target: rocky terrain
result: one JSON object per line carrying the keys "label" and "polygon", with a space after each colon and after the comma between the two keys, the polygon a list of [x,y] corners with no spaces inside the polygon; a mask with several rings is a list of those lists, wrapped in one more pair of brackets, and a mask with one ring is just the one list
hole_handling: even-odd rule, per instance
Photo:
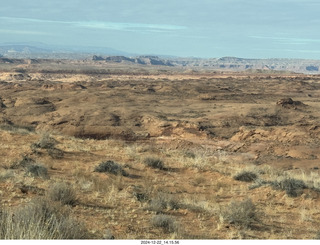
{"label": "rocky terrain", "polygon": [[[152,57],[140,57],[147,64],[140,64],[137,59],[120,57],[100,58],[93,60],[18,60],[6,58],[0,59],[0,193],[3,210],[15,216],[30,209],[29,205],[45,205],[47,200],[54,208],[67,213],[87,231],[72,230],[69,237],[101,239],[306,239],[319,238],[320,215],[318,208],[320,200],[319,164],[320,106],[320,75],[256,71],[236,72],[186,68],[176,65],[151,64],[150,60],[160,58]],[[0,238],[18,237],[8,231],[4,236],[0,231]],[[61,194],[66,191],[72,194],[68,200]],[[7,221],[0,214],[0,222],[6,227]],[[231,62],[229,58],[222,62]]]}

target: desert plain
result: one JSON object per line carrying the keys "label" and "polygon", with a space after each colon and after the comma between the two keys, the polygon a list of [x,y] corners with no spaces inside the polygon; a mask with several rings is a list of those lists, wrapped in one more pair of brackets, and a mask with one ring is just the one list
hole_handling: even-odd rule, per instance
{"label": "desert plain", "polygon": [[[0,67],[0,197],[1,210],[0,221],[2,228],[0,239],[46,239],[38,232],[41,226],[35,227],[33,232],[16,232],[25,229],[17,217],[32,208],[38,214],[42,212],[35,208],[42,205],[57,220],[45,229],[50,232],[49,239],[264,239],[314,239],[320,237],[320,181],[319,177],[320,139],[320,76],[285,72],[254,70],[243,72],[222,71],[206,69],[192,69],[147,65],[115,63],[102,61],[38,60],[12,60],[2,60]],[[71,227],[70,236],[60,236],[58,224],[66,231]],[[60,224],[59,213],[67,213],[69,218]],[[28,222],[38,219],[31,216]]]}

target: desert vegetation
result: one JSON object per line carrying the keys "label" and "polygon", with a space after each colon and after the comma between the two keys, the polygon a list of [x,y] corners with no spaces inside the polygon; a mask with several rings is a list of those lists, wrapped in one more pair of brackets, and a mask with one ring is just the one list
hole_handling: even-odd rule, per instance
{"label": "desert vegetation", "polygon": [[0,222],[1,226],[0,235],[1,239],[54,239],[86,239],[91,238],[81,223],[70,217],[69,211],[64,209],[60,206],[45,199],[38,198],[33,200],[28,204],[23,207],[20,207],[13,210],[7,210],[5,209],[1,210]]}
{"label": "desert vegetation", "polygon": [[1,196],[0,239],[318,239],[320,221],[318,205],[320,199],[319,162],[319,115],[320,78],[316,75],[245,73],[226,73],[167,69],[163,72],[154,67],[131,73],[132,67],[124,72],[124,67],[105,67],[98,62],[92,72],[77,71],[72,64],[72,69],[45,72],[47,63],[25,67],[23,72],[7,68],[0,76],[0,192]]}

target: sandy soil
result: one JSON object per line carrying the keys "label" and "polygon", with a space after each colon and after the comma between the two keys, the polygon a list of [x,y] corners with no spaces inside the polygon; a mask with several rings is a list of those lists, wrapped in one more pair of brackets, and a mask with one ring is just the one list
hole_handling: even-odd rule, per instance
{"label": "sandy soil", "polygon": [[[72,184],[77,191],[78,201],[72,208],[73,215],[85,223],[95,238],[102,239],[107,229],[118,239],[174,238],[187,239],[308,239],[315,238],[319,229],[319,212],[317,208],[320,200],[318,191],[320,115],[320,76],[294,74],[224,73],[215,72],[163,71],[154,68],[147,74],[84,73],[73,70],[69,72],[43,72],[38,68],[42,66],[37,63],[37,68],[24,67],[23,73],[8,69],[0,74],[0,112],[1,136],[0,151],[2,171],[0,180],[2,204],[9,207],[22,205],[44,192],[21,192],[21,186],[34,186],[45,191],[53,182],[66,181]],[[259,210],[259,220],[250,228],[240,227],[223,219],[222,209],[232,201],[239,201],[250,197]],[[301,179],[309,186],[293,198],[269,185],[251,186],[258,183],[235,181],[234,176],[244,169],[258,174],[260,179],[272,182],[286,177]],[[29,156],[49,168],[50,180],[25,176],[23,168],[12,169],[12,165],[24,156]],[[57,140],[56,148],[64,152],[63,158],[52,157],[45,149],[35,150],[30,146],[39,140],[47,131]],[[179,227],[175,232],[168,232],[151,224],[150,219],[159,213],[163,213],[175,219]],[[93,172],[96,165],[108,160],[117,162],[131,175],[125,176]],[[177,199],[181,205],[176,209],[168,207],[155,211],[149,208],[151,204],[161,194],[166,200]],[[165,169],[154,169],[144,165],[144,159],[150,156],[164,160]],[[145,201],[138,200],[137,193],[143,193],[149,198]]]}

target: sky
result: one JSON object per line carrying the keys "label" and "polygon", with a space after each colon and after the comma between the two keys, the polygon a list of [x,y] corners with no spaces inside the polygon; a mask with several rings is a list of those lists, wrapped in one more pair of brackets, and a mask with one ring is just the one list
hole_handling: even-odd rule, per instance
{"label": "sky", "polygon": [[141,54],[171,55],[185,57],[191,57],[214,58],[228,56],[247,58],[289,58],[320,59],[320,0],[167,0],[27,0],[1,0],[0,15],[0,43],[7,43],[38,42],[53,45],[108,47],[132,53]]}

